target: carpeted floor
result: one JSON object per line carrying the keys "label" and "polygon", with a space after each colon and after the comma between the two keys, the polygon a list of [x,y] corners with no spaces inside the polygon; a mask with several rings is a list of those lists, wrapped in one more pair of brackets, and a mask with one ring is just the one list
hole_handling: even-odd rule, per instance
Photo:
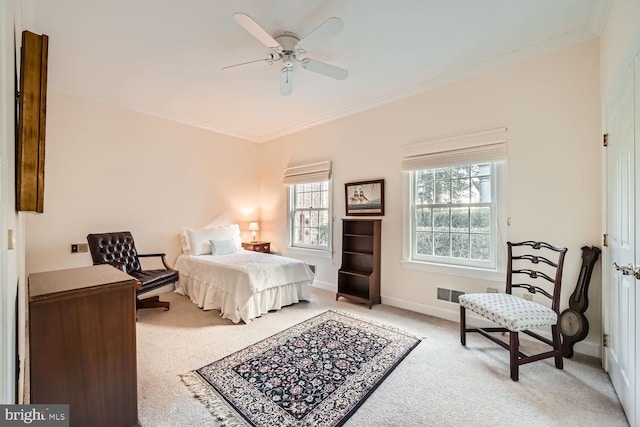
{"label": "carpeted floor", "polygon": [[[601,369],[599,360],[579,355],[565,361],[565,370],[556,370],[551,359],[520,367],[520,382],[512,382],[509,376],[509,353],[487,340],[475,335],[467,336],[467,348],[460,346],[458,327],[455,323],[378,304],[370,310],[364,306],[335,300],[335,294],[314,288],[312,292],[313,301],[300,303],[266,315],[248,324],[235,324],[219,318],[216,311],[205,312],[199,309],[185,297],[173,293],[163,294],[161,299],[172,301],[171,311],[148,309],[137,312],[139,419],[143,427],[180,426],[219,426],[202,403],[195,399],[178,375],[196,369],[332,308],[353,313],[365,318],[390,324],[423,338],[423,342],[413,350],[347,422],[345,426],[553,426],[624,426],[628,424],[607,376]],[[532,345],[523,340],[523,348]]]}

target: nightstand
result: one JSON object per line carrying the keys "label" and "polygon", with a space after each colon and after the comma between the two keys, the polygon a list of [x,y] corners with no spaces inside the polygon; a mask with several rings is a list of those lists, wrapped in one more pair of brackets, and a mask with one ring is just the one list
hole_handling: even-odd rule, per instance
{"label": "nightstand", "polygon": [[258,241],[254,242],[244,242],[242,243],[242,247],[247,250],[251,250],[253,251],[266,253],[270,253],[270,242]]}

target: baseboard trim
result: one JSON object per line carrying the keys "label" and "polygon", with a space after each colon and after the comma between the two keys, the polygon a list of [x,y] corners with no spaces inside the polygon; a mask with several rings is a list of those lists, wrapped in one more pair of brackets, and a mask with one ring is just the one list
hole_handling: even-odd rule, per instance
{"label": "baseboard trim", "polygon": [[[457,304],[452,304],[452,309],[448,309],[421,304],[383,295],[382,300],[383,304],[436,317],[458,323],[460,322],[459,307]],[[587,341],[574,344],[574,352],[601,359],[602,356],[600,343],[595,343]],[[495,324],[487,320],[472,313],[467,312],[471,324],[475,326],[482,327],[496,326]],[[524,339],[532,340],[534,339],[524,334],[519,335]],[[540,335],[544,336],[550,339],[550,334],[541,332]]]}
{"label": "baseboard trim", "polygon": [[327,282],[316,280],[315,279],[311,285],[313,287],[314,287],[326,290],[332,292],[336,293],[337,291],[337,286],[338,285]]}

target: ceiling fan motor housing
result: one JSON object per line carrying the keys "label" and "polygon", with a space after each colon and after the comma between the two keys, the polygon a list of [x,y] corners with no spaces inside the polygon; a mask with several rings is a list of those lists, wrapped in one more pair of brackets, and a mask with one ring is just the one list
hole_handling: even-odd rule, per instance
{"label": "ceiling fan motor housing", "polygon": [[300,40],[300,38],[296,33],[286,31],[282,33],[275,36],[274,39],[281,45],[283,50],[283,54],[288,55],[293,55],[295,51],[296,46]]}

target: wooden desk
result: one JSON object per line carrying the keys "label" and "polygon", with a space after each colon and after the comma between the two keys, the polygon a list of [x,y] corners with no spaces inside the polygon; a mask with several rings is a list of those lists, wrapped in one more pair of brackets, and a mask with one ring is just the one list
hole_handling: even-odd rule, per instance
{"label": "wooden desk", "polygon": [[137,283],[132,277],[108,265],[87,267],[31,274],[29,278],[29,346],[30,368],[30,404],[70,404],[70,426],[139,426],[137,408],[136,329],[135,291]]}

